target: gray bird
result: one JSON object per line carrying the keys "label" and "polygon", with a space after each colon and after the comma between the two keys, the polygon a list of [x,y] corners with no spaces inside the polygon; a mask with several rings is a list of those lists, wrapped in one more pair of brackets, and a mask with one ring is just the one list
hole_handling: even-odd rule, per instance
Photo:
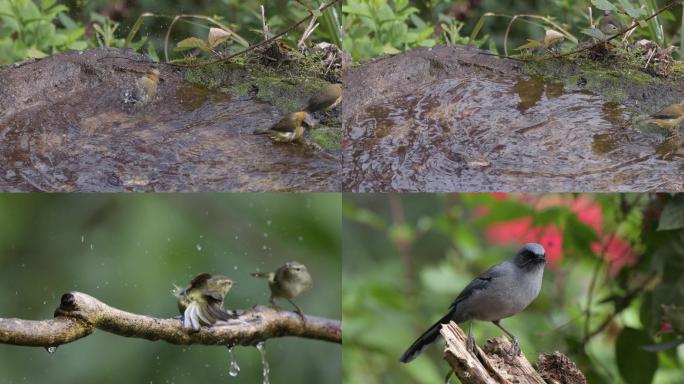
{"label": "gray bird", "polygon": [[453,321],[457,323],[469,321],[468,344],[469,349],[474,350],[475,342],[472,333],[472,320],[491,321],[506,333],[512,340],[512,352],[516,356],[520,354],[517,338],[500,324],[500,320],[515,315],[524,309],[536,298],[540,291],[545,262],[545,249],[540,244],[528,243],[513,257],[492,267],[477,277],[462,291],[451,305],[448,313],[421,335],[406,351],[400,358],[400,362],[407,363],[413,360],[429,345],[439,339],[441,325]]}

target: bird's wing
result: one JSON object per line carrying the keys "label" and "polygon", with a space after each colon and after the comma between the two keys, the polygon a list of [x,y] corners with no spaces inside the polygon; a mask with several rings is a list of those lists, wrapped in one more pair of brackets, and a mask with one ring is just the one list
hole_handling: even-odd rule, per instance
{"label": "bird's wing", "polygon": [[206,307],[208,312],[216,322],[216,320],[219,320],[226,321],[235,318],[236,316],[229,313],[218,305],[210,305]]}
{"label": "bird's wing", "polygon": [[202,290],[202,295],[206,298],[208,302],[215,302],[222,303],[223,299],[223,295],[222,297],[221,294],[217,292],[204,290],[203,292]]}
{"label": "bird's wing", "polygon": [[190,283],[190,287],[192,288],[196,288],[207,281],[207,280],[211,278],[211,275],[208,273],[200,273],[200,274],[193,278]]}
{"label": "bird's wing", "polygon": [[187,307],[184,313],[183,318],[183,326],[185,329],[189,329],[197,332],[200,328],[199,319],[197,313],[197,302],[191,302]]}
{"label": "bird's wing", "polygon": [[293,124],[290,124],[289,119],[285,118],[284,118],[278,122],[270,128],[270,130],[280,132],[292,132],[293,130]]}
{"label": "bird's wing", "polygon": [[673,105],[668,107],[667,107],[651,115],[652,118],[663,119],[673,119],[678,117],[682,115],[682,110],[681,110],[679,105]]}
{"label": "bird's wing", "polygon": [[489,269],[478,276],[467,285],[457,297],[451,305],[450,308],[455,307],[459,302],[464,300],[471,296],[475,291],[479,290],[483,290],[487,288],[493,279],[502,276],[504,272],[499,265],[495,265]]}

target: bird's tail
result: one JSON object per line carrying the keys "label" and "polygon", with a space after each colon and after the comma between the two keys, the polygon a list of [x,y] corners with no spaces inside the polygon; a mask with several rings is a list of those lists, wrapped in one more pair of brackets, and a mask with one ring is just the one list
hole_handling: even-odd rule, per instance
{"label": "bird's tail", "polygon": [[253,134],[256,135],[267,135],[271,133],[269,130],[262,130],[260,131],[254,131]]}
{"label": "bird's tail", "polygon": [[452,308],[447,314],[434,324],[419,337],[404,353],[400,358],[400,362],[404,363],[408,363],[415,359],[424,349],[437,340],[440,336],[441,325],[447,323],[453,319],[455,308]]}

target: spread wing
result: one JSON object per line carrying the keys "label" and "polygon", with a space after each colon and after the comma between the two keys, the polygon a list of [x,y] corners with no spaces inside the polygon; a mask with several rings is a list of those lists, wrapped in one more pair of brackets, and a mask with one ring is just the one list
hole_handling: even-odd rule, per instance
{"label": "spread wing", "polygon": [[661,119],[674,119],[680,116],[684,113],[680,105],[672,105],[652,114],[651,117]]}
{"label": "spread wing", "polygon": [[200,273],[200,274],[193,278],[190,283],[190,288],[197,288],[201,285],[205,283],[205,282],[212,277],[209,273]]}

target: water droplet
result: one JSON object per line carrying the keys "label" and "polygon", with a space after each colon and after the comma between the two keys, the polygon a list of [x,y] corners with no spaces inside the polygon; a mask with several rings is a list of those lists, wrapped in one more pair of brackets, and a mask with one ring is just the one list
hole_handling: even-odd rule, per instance
{"label": "water droplet", "polygon": [[236,360],[234,353],[233,347],[229,345],[225,345],[228,349],[229,353],[229,370],[228,372],[231,377],[236,377],[240,371],[240,368]]}
{"label": "water droplet", "polygon": [[57,350],[57,346],[48,346],[50,347],[45,347],[46,351],[50,354],[52,354]]}
{"label": "water droplet", "polygon": [[201,252],[203,248],[202,249],[202,245],[198,243],[197,245],[196,243],[196,247],[197,251]]}
{"label": "water droplet", "polygon": [[234,270],[237,271],[238,270],[238,266],[234,266]]}
{"label": "water droplet", "polygon": [[90,245],[90,249],[91,251],[94,250],[94,246],[92,242]]}
{"label": "water droplet", "polygon": [[298,239],[299,241],[303,241],[304,237],[303,239],[303,236],[299,236]]}
{"label": "water droplet", "polygon": [[272,221],[271,220],[267,220],[267,224],[269,227],[272,223]]}
{"label": "water droplet", "polygon": [[262,384],[270,384],[269,378],[270,368],[266,358],[265,344],[262,340],[261,342],[257,343],[256,347],[259,351],[261,356],[262,368],[263,368],[262,373],[263,377]]}
{"label": "water droplet", "polygon": [[83,234],[81,237],[81,243],[84,243],[85,237]]}

